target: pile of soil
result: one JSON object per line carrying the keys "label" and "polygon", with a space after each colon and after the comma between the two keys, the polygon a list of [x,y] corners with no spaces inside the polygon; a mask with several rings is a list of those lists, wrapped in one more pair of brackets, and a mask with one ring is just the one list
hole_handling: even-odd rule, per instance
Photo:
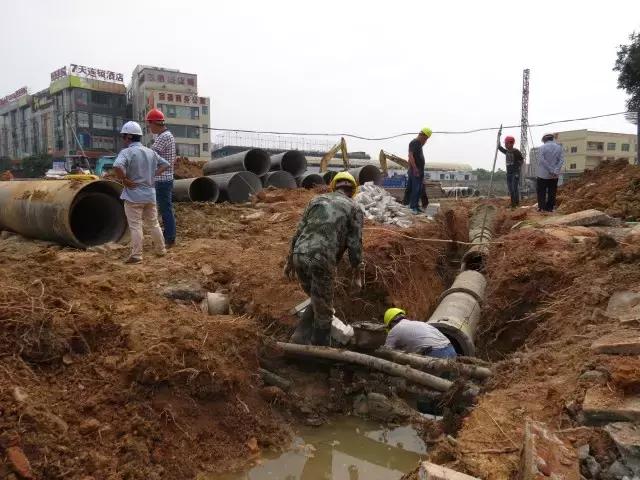
{"label": "pile of soil", "polygon": [[177,179],[183,179],[190,178],[199,177],[203,175],[203,166],[205,162],[199,161],[190,160],[186,157],[177,157],[174,166],[174,177]]}
{"label": "pile of soil", "polygon": [[569,182],[559,189],[557,202],[559,213],[572,213],[588,209],[596,209],[601,210],[610,215],[630,221],[636,221],[640,219],[640,167],[630,164],[622,159],[613,161],[604,161],[593,170],[589,170],[577,179]]}

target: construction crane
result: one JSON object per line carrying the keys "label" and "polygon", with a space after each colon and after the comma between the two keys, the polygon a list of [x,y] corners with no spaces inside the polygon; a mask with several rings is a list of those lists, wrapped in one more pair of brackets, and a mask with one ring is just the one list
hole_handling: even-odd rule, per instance
{"label": "construction crane", "polygon": [[350,167],[346,142],[343,136],[339,142],[330,149],[322,158],[320,162],[320,166],[319,170],[320,174],[325,173],[328,169],[329,163],[331,159],[335,156],[338,151],[342,151],[341,152],[344,168],[345,170],[349,170]]}
{"label": "construction crane", "polygon": [[522,98],[521,117],[521,135],[520,148],[523,158],[523,163],[526,163],[526,160],[528,151],[528,134],[529,126],[528,115],[529,93],[529,87],[530,69],[524,69],[523,72]]}
{"label": "construction crane", "polygon": [[381,150],[380,149],[379,158],[380,167],[384,176],[387,176],[388,172],[388,168],[387,159],[406,169],[410,168],[409,167],[409,162],[406,160],[394,154]]}

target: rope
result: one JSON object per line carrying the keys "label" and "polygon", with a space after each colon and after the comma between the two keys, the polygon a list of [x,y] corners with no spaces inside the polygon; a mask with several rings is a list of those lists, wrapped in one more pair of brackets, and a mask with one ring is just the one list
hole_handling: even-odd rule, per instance
{"label": "rope", "polygon": [[432,238],[425,238],[415,237],[399,232],[395,230],[388,229],[375,227],[364,227],[364,230],[373,231],[381,231],[394,234],[400,236],[410,239],[418,241],[430,242],[437,243],[446,243],[463,245],[474,246],[497,244],[504,244],[505,242],[490,241],[486,242],[466,242],[453,240]]}

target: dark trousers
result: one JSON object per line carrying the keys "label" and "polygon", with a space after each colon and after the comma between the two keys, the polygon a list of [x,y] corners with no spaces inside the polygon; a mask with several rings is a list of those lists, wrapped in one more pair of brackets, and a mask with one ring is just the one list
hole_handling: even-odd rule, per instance
{"label": "dark trousers", "polygon": [[157,206],[163,225],[163,233],[166,244],[174,244],[176,237],[176,225],[172,202],[173,180],[168,181],[155,181],[156,199]]}
{"label": "dark trousers", "polygon": [[538,208],[543,211],[552,212],[555,206],[558,178],[552,179],[544,179],[537,177],[537,184],[536,188],[537,190]]}
{"label": "dark trousers", "polygon": [[409,181],[410,195],[409,194],[410,200],[409,205],[411,209],[418,209],[420,200],[422,196],[422,192],[424,188],[423,179],[424,181],[424,173],[416,176],[409,172],[408,181]]}
{"label": "dark trousers", "polygon": [[[426,209],[429,203],[428,195],[427,194],[426,189],[423,185],[421,199],[421,204],[423,209]],[[402,204],[405,205],[409,205],[410,203],[410,187],[408,181],[404,192]]]}
{"label": "dark trousers", "polygon": [[507,183],[508,189],[511,199],[511,206],[516,206],[519,204],[520,198],[519,185],[520,187],[520,173],[517,171],[513,172],[507,173]]}

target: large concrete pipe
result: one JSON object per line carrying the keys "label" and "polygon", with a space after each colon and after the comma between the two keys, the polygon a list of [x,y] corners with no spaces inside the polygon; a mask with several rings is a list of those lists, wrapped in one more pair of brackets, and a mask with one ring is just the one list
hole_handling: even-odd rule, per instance
{"label": "large concrete pipe", "polygon": [[322,176],[319,174],[307,172],[301,176],[296,178],[297,186],[308,189],[312,188],[318,185],[325,185],[325,182]]}
{"label": "large concrete pipe", "polygon": [[327,171],[322,174],[321,174],[324,180],[325,184],[329,185],[335,176],[339,172],[335,171]]}
{"label": "large concrete pipe", "polygon": [[52,241],[79,248],[85,248],[110,242],[117,242],[122,238],[127,228],[123,205],[119,198],[122,188],[120,184],[106,180],[89,181],[67,180],[36,180],[32,181],[20,181],[0,182],[0,228],[18,233],[26,237]]}
{"label": "large concrete pipe", "polygon": [[248,171],[253,173],[258,176],[262,176],[268,172],[271,166],[271,161],[268,153],[264,150],[257,148],[249,150],[225,157],[214,159],[206,163],[203,168],[204,175],[215,175],[243,171]]}
{"label": "large concrete pipe", "polygon": [[270,156],[271,164],[270,171],[282,170],[288,172],[294,177],[300,176],[307,170],[307,160],[302,152],[296,150],[293,150]]}
{"label": "large concrete pipe", "polygon": [[196,178],[182,179],[174,180],[173,191],[173,200],[176,202],[216,202],[219,195],[219,189],[217,184],[211,177],[198,177]]}
{"label": "large concrete pipe", "polygon": [[379,168],[374,165],[367,165],[358,168],[350,169],[349,172],[357,181],[360,186],[368,182],[373,182],[377,184],[381,178],[382,174]]}
{"label": "large concrete pipe", "polygon": [[251,195],[257,193],[263,189],[261,181],[259,177],[253,173],[248,171],[235,172],[217,175],[208,176],[215,181],[219,188],[219,192],[218,202],[223,202],[227,201],[233,203],[239,203],[248,201]]}
{"label": "large concrete pipe", "polygon": [[451,286],[451,287],[440,295],[439,301],[442,301],[448,294],[456,292],[463,292],[472,295],[480,304],[485,300],[486,281],[485,276],[476,271],[470,270],[459,273]]}
{"label": "large concrete pipe", "polygon": [[488,244],[491,240],[493,235],[493,229],[497,212],[497,206],[485,204],[477,206],[472,213],[470,222],[469,235],[470,241],[472,245],[462,258],[461,271],[468,270],[484,271],[488,252]]}
{"label": "large concrete pipe", "polygon": [[293,189],[297,188],[297,183],[294,177],[289,172],[285,171],[273,171],[268,173],[262,177],[262,183],[265,188],[270,187],[285,189]]}

